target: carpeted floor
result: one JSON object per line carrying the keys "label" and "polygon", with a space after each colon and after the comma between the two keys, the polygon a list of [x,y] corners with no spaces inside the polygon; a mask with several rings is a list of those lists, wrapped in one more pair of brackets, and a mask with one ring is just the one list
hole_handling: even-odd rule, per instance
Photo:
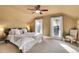
{"label": "carpeted floor", "polygon": [[[65,42],[60,40],[49,38],[44,38],[42,42],[40,43],[35,44],[30,50],[25,53],[78,53],[79,51],[79,45],[75,44],[76,43],[71,44],[70,42]],[[3,42],[4,44],[4,41],[0,41],[0,46]],[[2,48],[1,46],[0,50],[1,48],[3,51],[4,47]],[[11,49],[14,50],[16,48]],[[10,46],[9,43],[8,46]],[[7,46],[5,45],[4,45],[5,47]],[[7,47],[6,49],[8,49]],[[11,45],[11,47],[12,47],[12,46]]]}
{"label": "carpeted floor", "polygon": [[14,44],[8,41],[4,42],[6,41],[0,41],[0,53],[19,53],[23,52],[19,50],[18,46],[17,46]]}
{"label": "carpeted floor", "polygon": [[44,42],[38,43],[30,49],[27,53],[70,53],[68,52],[72,53],[76,53],[79,52],[79,47],[78,46],[74,44],[70,44],[69,42],[63,42],[63,41],[50,38],[46,38],[42,41]]}

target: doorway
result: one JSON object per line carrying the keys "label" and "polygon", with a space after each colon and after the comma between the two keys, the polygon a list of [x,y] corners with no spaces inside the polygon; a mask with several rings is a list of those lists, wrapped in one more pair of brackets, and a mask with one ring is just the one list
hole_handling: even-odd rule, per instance
{"label": "doorway", "polygon": [[61,16],[57,16],[55,17],[51,17],[51,22],[50,33],[51,37],[58,39],[62,38],[63,34],[63,17]]}
{"label": "doorway", "polygon": [[42,34],[42,19],[36,19],[35,22],[35,32],[38,33]]}

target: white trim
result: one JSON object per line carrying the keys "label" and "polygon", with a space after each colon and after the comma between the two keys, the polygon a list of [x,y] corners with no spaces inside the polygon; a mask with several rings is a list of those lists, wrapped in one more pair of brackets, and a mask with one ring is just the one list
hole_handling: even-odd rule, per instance
{"label": "white trim", "polygon": [[50,22],[50,36],[54,38],[55,37],[55,38],[62,38],[63,36],[62,37],[63,33],[63,17],[61,16],[56,16],[55,18],[60,20],[60,24],[59,22],[60,26],[61,31],[60,29],[61,32],[59,32],[59,36],[61,37],[55,36],[57,37],[54,36],[54,31],[52,30],[53,28],[53,24],[52,26],[53,22],[52,20],[54,20],[54,17],[51,17]]}

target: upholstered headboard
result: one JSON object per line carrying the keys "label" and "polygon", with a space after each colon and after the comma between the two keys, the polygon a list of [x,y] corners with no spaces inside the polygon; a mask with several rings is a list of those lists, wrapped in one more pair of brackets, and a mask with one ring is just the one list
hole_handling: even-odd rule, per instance
{"label": "upholstered headboard", "polygon": [[[6,28],[5,27],[4,32],[7,36],[8,35],[10,30],[13,29],[20,29],[20,30],[24,28]],[[28,29],[26,28],[24,29],[27,29],[28,32]]]}

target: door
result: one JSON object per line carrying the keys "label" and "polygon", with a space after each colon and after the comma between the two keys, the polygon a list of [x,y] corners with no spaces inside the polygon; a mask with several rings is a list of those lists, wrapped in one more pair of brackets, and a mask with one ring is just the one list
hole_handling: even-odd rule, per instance
{"label": "door", "polygon": [[36,20],[35,21],[35,32],[37,33],[41,33],[42,35],[42,19],[38,19]]}
{"label": "door", "polygon": [[63,17],[61,16],[57,16],[59,17],[52,17],[51,20],[51,25],[50,29],[51,27],[50,33],[51,37],[56,38],[62,38],[63,30]]}

